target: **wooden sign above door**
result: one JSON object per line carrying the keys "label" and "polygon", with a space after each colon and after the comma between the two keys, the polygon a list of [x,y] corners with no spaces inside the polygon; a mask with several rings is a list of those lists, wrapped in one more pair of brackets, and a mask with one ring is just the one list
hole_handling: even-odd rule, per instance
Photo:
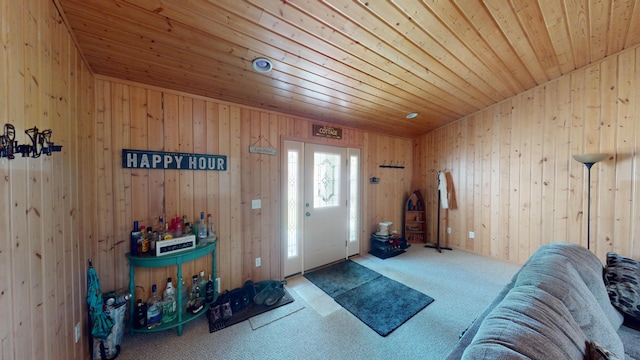
{"label": "wooden sign above door", "polygon": [[336,128],[324,125],[317,124],[313,124],[313,136],[323,137],[335,139],[342,139],[342,129],[340,128]]}

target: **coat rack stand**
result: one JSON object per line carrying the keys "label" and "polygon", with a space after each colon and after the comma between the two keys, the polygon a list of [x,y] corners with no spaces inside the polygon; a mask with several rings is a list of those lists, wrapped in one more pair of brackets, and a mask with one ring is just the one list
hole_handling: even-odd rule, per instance
{"label": "coat rack stand", "polygon": [[437,193],[438,193],[437,216],[437,232],[436,241],[435,245],[432,245],[428,244],[424,246],[428,248],[433,248],[437,249],[439,253],[442,253],[442,250],[452,250],[452,248],[440,246],[440,233],[441,227],[440,229],[441,223],[440,217],[441,209],[441,200],[440,181],[440,177],[438,172],[438,188]]}

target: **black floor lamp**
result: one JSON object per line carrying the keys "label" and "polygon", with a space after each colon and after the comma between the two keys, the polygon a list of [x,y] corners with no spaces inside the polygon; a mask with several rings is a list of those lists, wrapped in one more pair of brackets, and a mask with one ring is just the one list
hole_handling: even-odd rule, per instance
{"label": "black floor lamp", "polygon": [[581,154],[573,155],[573,158],[577,161],[584,164],[586,166],[588,173],[588,190],[587,229],[587,246],[590,250],[590,213],[591,191],[591,167],[596,163],[606,158],[609,154],[601,153],[593,153],[591,154]]}

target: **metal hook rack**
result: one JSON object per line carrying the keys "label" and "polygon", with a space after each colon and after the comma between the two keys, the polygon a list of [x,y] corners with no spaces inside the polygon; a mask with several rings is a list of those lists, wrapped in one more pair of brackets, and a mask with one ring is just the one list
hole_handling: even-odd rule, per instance
{"label": "metal hook rack", "polygon": [[396,165],[393,165],[393,161],[389,162],[391,163],[387,165],[386,160],[382,163],[384,164],[379,165],[380,168],[386,168],[401,169],[405,168],[404,163],[403,161],[401,166],[399,161],[396,162]]}

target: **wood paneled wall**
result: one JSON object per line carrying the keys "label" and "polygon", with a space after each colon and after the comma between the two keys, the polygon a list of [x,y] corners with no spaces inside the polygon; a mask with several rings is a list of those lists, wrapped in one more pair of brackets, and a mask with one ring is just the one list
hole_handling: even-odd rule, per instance
{"label": "wood paneled wall", "polygon": [[[128,234],[135,219],[145,225],[156,226],[158,216],[172,217],[185,215],[194,220],[202,211],[212,214],[219,235],[217,264],[222,290],[240,286],[247,280],[281,279],[280,181],[281,145],[284,139],[362,149],[362,185],[361,248],[365,253],[369,248],[369,235],[380,221],[391,220],[400,228],[402,219],[402,205],[411,188],[412,168],[412,140],[393,137],[344,128],[342,140],[329,139],[312,136],[312,125],[318,122],[134,83],[98,76],[96,87],[96,120],[97,132],[95,157],[96,189],[95,199],[98,223],[96,236],[100,262],[112,267],[102,278],[102,282],[112,289],[128,285],[128,265],[124,254],[128,251]],[[190,171],[122,169],[121,164],[121,148],[143,149],[227,155],[228,167],[226,171]],[[136,298],[148,298],[153,282],[163,289],[167,276],[175,277],[176,268],[136,271]],[[184,274],[189,275],[209,268],[210,258],[203,258],[185,266]],[[251,145],[275,147],[278,153],[274,156],[248,152]],[[380,164],[405,164],[405,169],[381,169]],[[261,199],[262,209],[251,210],[251,199]],[[369,184],[368,180],[372,175],[382,179],[378,184]],[[255,268],[255,257],[262,257],[262,267]]]}
{"label": "wood paneled wall", "polygon": [[[86,167],[93,153],[86,140],[93,135],[93,76],[83,62],[59,13],[51,1],[29,0],[22,1],[0,0],[0,80],[0,124],[14,124],[16,131],[16,139],[20,144],[31,143],[24,131],[29,128],[52,129],[52,142],[63,146],[62,151],[37,158],[0,159],[2,178],[0,185],[0,308],[4,309],[0,329],[0,359],[86,359],[89,351],[87,342],[86,281],[87,259],[93,255],[91,199],[86,197],[94,177],[92,168]],[[73,342],[75,323],[82,323],[82,339],[77,343]]]}
{"label": "wood paneled wall", "polygon": [[[414,174],[416,185],[430,190],[423,192],[430,207],[428,219],[431,239],[435,239],[436,220],[437,182],[434,170],[450,170],[455,206],[441,213],[441,241],[453,246],[511,262],[523,263],[541,244],[563,241],[587,245],[587,172],[585,166],[572,159],[572,154],[601,152],[611,154],[607,159],[594,165],[591,172],[591,248],[604,262],[606,252],[613,251],[640,259],[640,242],[638,235],[640,220],[640,165],[638,155],[640,144],[640,90],[637,85],[640,81],[640,50],[636,48],[621,53],[516,96],[416,139],[415,164]],[[475,231],[475,239],[468,239],[468,231]],[[447,226],[453,230],[451,234],[446,233]]]}

